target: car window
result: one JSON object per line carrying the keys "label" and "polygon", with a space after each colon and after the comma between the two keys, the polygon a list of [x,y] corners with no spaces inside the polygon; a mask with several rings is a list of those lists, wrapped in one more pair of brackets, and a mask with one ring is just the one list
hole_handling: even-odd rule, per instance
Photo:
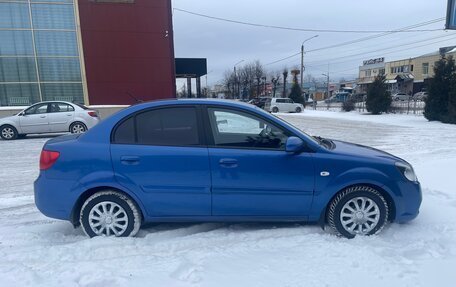
{"label": "car window", "polygon": [[139,144],[156,145],[184,146],[193,145],[200,145],[197,121],[196,109],[189,107],[170,108],[154,110],[142,113],[136,116],[136,122],[137,140]]}
{"label": "car window", "polygon": [[285,102],[288,103],[295,103],[290,99],[286,99]]}
{"label": "car window", "polygon": [[277,98],[276,103],[285,103],[286,102],[285,99],[278,99]]}
{"label": "car window", "polygon": [[121,123],[117,128],[114,134],[114,142],[118,144],[132,144],[136,143],[135,136],[135,134],[134,117],[130,117],[130,118]]}
{"label": "car window", "polygon": [[26,115],[41,114],[47,113],[48,104],[47,103],[45,104],[41,104],[33,106],[26,110],[25,109],[25,113]]}
{"label": "car window", "polygon": [[285,144],[288,137],[284,131],[258,117],[243,112],[225,109],[209,108],[208,110],[213,138],[215,146],[224,147],[257,148],[275,149],[284,150]]}
{"label": "car window", "polygon": [[51,103],[50,106],[50,112],[52,113],[65,112],[69,112],[74,111],[74,108],[70,105],[63,103]]}
{"label": "car window", "polygon": [[123,121],[116,129],[113,134],[112,141],[117,144],[136,144],[149,145],[172,146],[192,146],[201,144],[199,134],[196,109],[192,107],[177,107],[175,108],[166,108],[153,110],[144,112]]}

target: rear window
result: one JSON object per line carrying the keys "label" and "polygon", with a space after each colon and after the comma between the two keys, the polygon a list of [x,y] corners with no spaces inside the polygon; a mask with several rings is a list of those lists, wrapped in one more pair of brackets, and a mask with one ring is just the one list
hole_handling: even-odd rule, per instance
{"label": "rear window", "polygon": [[85,110],[89,110],[89,108],[81,104],[76,103],[74,104],[81,108]]}

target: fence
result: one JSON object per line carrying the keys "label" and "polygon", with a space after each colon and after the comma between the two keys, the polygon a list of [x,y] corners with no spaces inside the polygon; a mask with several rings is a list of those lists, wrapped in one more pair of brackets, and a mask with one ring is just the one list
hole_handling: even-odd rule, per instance
{"label": "fence", "polygon": [[[389,113],[407,114],[416,114],[421,115],[424,113],[425,103],[424,101],[416,101],[413,100],[409,101],[393,101],[390,108]],[[321,110],[342,111],[342,103],[326,103],[322,101],[317,103],[316,110]],[[356,102],[355,105],[355,109],[360,112],[367,112],[366,106],[365,102]],[[312,109],[313,107],[312,105],[308,105],[307,109]]]}

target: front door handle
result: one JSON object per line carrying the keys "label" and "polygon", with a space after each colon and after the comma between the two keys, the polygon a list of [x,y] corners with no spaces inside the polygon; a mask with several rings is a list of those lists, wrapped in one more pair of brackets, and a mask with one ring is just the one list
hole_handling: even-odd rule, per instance
{"label": "front door handle", "polygon": [[139,164],[140,160],[141,159],[137,156],[122,156],[120,159],[121,163],[125,165],[135,165]]}
{"label": "front door handle", "polygon": [[40,118],[46,118],[46,116],[40,116]]}
{"label": "front door handle", "polygon": [[236,168],[238,165],[238,161],[235,159],[221,159],[219,162],[220,166],[227,168]]}

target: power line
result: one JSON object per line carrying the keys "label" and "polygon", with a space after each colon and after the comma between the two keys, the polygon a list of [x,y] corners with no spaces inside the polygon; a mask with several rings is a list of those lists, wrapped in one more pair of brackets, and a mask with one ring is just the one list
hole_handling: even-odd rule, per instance
{"label": "power line", "polygon": [[[337,44],[319,48],[311,50],[306,51],[306,53],[314,52],[329,49],[335,48],[352,44],[377,38],[383,37],[392,34],[397,33],[399,32],[386,32],[379,34],[370,36],[357,39]],[[395,31],[403,31],[414,28],[428,25],[442,21],[446,19],[445,17],[441,17],[443,18],[439,18],[420,23],[405,27],[401,28]],[[299,52],[294,54],[266,64],[266,66],[278,63],[297,56],[301,54],[301,52]]]}
{"label": "power line", "polygon": [[396,33],[403,32],[407,33],[420,32],[425,32],[440,31],[444,29],[435,29],[409,30],[349,30],[327,29],[319,29],[301,28],[280,26],[263,24],[254,23],[236,20],[218,17],[203,14],[194,12],[187,10],[177,8],[173,8],[173,10],[204,18],[236,24],[244,25],[263,28],[284,30],[306,32],[331,33],[366,33],[370,34],[377,33]]}
{"label": "power line", "polygon": [[[434,37],[426,39],[420,40],[420,42],[414,41],[415,42],[404,43],[389,47],[365,52],[348,55],[335,58],[321,60],[309,61],[306,63],[315,64],[316,64],[320,62],[326,62],[335,60],[339,60],[341,59],[354,57],[362,55],[374,53],[386,50],[390,50],[393,49],[398,48],[399,45],[400,47],[407,46],[411,46],[425,42],[434,40],[444,38],[452,37],[456,35],[456,33],[452,33],[452,34]],[[451,39],[446,39],[448,40],[443,40],[446,41]],[[429,43],[432,44],[434,43]]]}

